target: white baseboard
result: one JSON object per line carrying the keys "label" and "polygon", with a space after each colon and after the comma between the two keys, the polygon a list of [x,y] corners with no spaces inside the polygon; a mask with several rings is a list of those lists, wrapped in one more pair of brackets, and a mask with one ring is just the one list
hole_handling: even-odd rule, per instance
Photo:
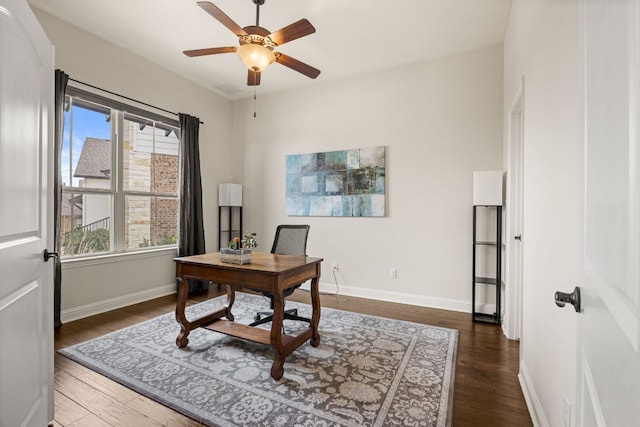
{"label": "white baseboard", "polygon": [[[419,306],[467,313],[471,312],[471,301],[465,301],[388,291],[382,291],[359,287],[339,285],[336,290],[336,285],[328,282],[321,283],[319,287],[320,293],[335,294],[337,289],[338,294],[343,295]],[[65,323],[153,299],[172,294],[176,292],[176,285],[173,283],[155,288],[89,304],[61,311],[61,322]],[[495,311],[495,306],[482,304],[479,309],[484,312],[490,312]],[[310,282],[306,282],[301,288],[309,290]]]}
{"label": "white baseboard", "polygon": [[550,427],[549,423],[546,418],[544,411],[528,372],[525,362],[520,359],[520,368],[518,377],[533,424],[536,427]]}
{"label": "white baseboard", "polygon": [[[333,294],[337,293],[341,295],[391,302],[413,305],[459,312],[471,313],[471,302],[451,299],[430,297],[421,295],[388,291],[383,291],[351,286],[341,285],[336,286],[335,283],[326,282],[319,285],[319,289],[320,293]],[[482,305],[481,309],[488,312],[495,311],[495,307],[490,305]],[[309,281],[300,288],[309,290]]]}
{"label": "white baseboard", "polygon": [[106,300],[100,301],[77,307],[61,311],[61,323],[66,323],[83,318],[146,301],[168,295],[176,293],[176,283],[170,284],[147,290],[129,294]]}

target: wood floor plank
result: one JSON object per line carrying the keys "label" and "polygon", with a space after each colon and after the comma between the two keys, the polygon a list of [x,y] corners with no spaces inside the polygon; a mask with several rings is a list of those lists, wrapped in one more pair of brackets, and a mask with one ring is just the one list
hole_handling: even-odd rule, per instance
{"label": "wood floor plank", "polygon": [[55,375],[55,386],[58,391],[67,397],[96,415],[101,419],[113,425],[118,426],[155,427],[162,425],[113,398],[92,387],[92,386],[65,372],[57,372]]}
{"label": "wood floor plank", "polygon": [[115,427],[118,425],[113,425],[93,414],[88,414],[88,415],[73,423],[65,427]]}
{"label": "wood floor plank", "polygon": [[117,400],[122,403],[128,403],[137,398],[139,394],[132,390],[108,378],[88,369],[86,371],[77,376],[77,378],[83,381],[90,386],[103,393]]}
{"label": "wood floor plank", "polygon": [[128,406],[144,414],[165,426],[198,427],[202,426],[202,424],[196,421],[177,413],[171,409],[143,396],[138,395],[137,398],[128,403]]}
{"label": "wood floor plank", "polygon": [[54,392],[54,409],[57,421],[65,427],[91,413],[86,409],[56,390]]}
{"label": "wood floor plank", "polygon": [[89,369],[66,357],[58,353],[56,353],[54,357],[54,366],[56,372],[60,371],[64,371],[72,375],[77,376],[81,375]]}
{"label": "wood floor plank", "polygon": [[[459,331],[459,338],[456,362],[452,416],[452,426],[528,427],[532,424],[517,376],[519,367],[519,343],[505,339],[499,326],[471,322],[471,314],[337,295],[321,295],[322,306],[360,313],[455,329]],[[94,378],[95,373],[59,355],[55,355],[56,391],[90,413],[77,420],[73,427],[92,426],[135,426],[158,425],[196,427],[199,423],[151,400],[127,390],[125,399],[118,399],[119,388]],[[66,324],[55,332],[55,349],[79,343],[175,310],[175,294]],[[56,406],[55,419],[60,426],[70,427],[62,421],[74,416],[74,406]],[[225,293],[213,285],[206,294],[190,297],[188,306]],[[291,300],[310,303],[309,293],[299,290],[294,293]],[[265,310],[269,306],[265,300]]]}

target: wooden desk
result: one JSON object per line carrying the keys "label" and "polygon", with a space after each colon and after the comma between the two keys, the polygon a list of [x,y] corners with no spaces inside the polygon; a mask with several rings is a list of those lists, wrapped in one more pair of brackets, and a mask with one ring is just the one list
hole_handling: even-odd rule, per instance
{"label": "wooden desk", "polygon": [[[312,346],[317,347],[320,342],[318,327],[320,315],[320,303],[318,286],[323,259],[307,257],[254,252],[250,264],[239,265],[220,262],[220,253],[215,253],[176,258],[176,274],[179,285],[176,307],[176,319],[181,326],[181,331],[176,340],[177,347],[183,348],[188,344],[188,335],[191,330],[202,327],[232,336],[271,346],[274,351],[274,360],[271,370],[271,376],[278,381],[283,375],[285,357],[309,339]],[[243,288],[268,291],[274,295],[274,312],[271,331],[234,322],[234,317],[231,311],[235,296],[235,291]],[[312,317],[309,328],[296,336],[283,335],[282,330],[284,315],[284,290],[301,283],[311,278]],[[199,279],[227,285],[227,303],[224,308],[197,319],[189,320],[184,313],[188,296],[188,279]]]}

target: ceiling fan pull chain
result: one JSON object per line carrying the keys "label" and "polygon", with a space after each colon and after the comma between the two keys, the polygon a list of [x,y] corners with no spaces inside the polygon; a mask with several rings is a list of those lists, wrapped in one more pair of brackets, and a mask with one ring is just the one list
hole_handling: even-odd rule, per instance
{"label": "ceiling fan pull chain", "polygon": [[254,108],[253,117],[256,118],[256,104],[257,94],[256,96],[257,89],[256,91],[257,86],[254,86],[254,95],[253,100],[254,100],[253,104]]}

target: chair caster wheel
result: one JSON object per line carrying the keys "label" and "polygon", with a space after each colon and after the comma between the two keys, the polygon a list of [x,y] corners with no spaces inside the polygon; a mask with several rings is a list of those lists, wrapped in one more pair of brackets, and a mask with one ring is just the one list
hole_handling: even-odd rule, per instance
{"label": "chair caster wheel", "polygon": [[261,320],[261,316],[258,314],[257,313],[254,317],[254,321],[259,321]]}

